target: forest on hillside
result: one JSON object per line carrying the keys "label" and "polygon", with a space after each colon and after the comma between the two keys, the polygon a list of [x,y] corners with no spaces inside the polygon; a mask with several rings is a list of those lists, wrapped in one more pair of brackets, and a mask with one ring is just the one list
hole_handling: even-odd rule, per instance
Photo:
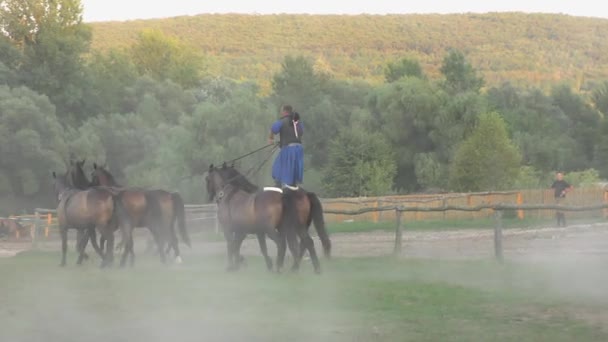
{"label": "forest on hillside", "polygon": [[[266,144],[270,124],[278,118],[280,104],[289,103],[301,114],[305,127],[305,187],[324,196],[361,196],[428,191],[469,191],[548,187],[556,170],[567,171],[567,177],[575,186],[608,177],[608,78],[597,76],[584,93],[569,82],[553,82],[549,88],[518,84],[518,77],[493,85],[479,69],[512,63],[511,56],[531,54],[512,45],[509,57],[487,48],[492,57],[484,65],[470,56],[485,48],[430,50],[437,60],[436,71],[428,71],[427,61],[405,51],[375,60],[381,77],[378,81],[330,72],[309,55],[316,39],[309,37],[310,49],[300,47],[281,55],[278,68],[269,74],[270,88],[265,92],[260,81],[222,72],[209,75],[209,52],[193,48],[190,42],[160,28],[152,21],[131,39],[115,39],[125,45],[120,49],[93,49],[91,45],[101,33],[99,27],[82,23],[82,8],[78,0],[36,1],[25,7],[22,0],[8,0],[0,12],[0,118],[0,197],[11,200],[0,205],[0,215],[22,210],[14,202],[29,206],[54,205],[51,171],[63,172],[71,158],[86,159],[89,170],[93,162],[106,165],[122,184],[177,190],[190,202],[206,202],[203,174],[209,165],[236,158]],[[271,184],[269,168],[273,157],[264,151],[240,160],[237,165],[243,171],[261,167],[260,171],[249,176],[254,183]],[[256,38],[262,41],[290,42],[290,34],[260,30]],[[573,40],[574,33],[560,31],[575,19],[557,16],[564,21],[554,39],[557,45]],[[435,36],[447,48],[454,33],[420,28],[419,32]],[[237,44],[239,34],[216,34],[216,46]],[[398,16],[358,18],[378,22],[400,21]],[[317,39],[335,39],[343,32],[335,27]],[[252,43],[243,36],[241,55],[255,60],[255,55],[245,53]],[[345,56],[357,50],[355,40],[343,45]],[[351,56],[348,62],[364,71],[367,64]],[[218,59],[217,71],[239,66]],[[604,22],[584,19],[582,26],[596,25],[600,31]],[[564,74],[577,69],[574,64],[564,66]],[[586,56],[570,59],[585,65]],[[293,17],[292,27],[306,19]],[[281,16],[270,16],[262,20],[279,20]],[[490,39],[478,33],[480,41]],[[422,22],[434,17],[420,16]]]}
{"label": "forest on hillside", "polygon": [[490,13],[486,14],[416,15],[270,15],[208,14],[160,19],[93,23],[93,50],[105,51],[132,46],[143,29],[159,30],[182,41],[205,55],[206,72],[212,76],[224,76],[235,79],[254,79],[266,93],[270,93],[272,75],[280,70],[282,59],[287,55],[302,55],[309,58],[316,70],[328,73],[339,79],[361,79],[377,84],[383,81],[383,71],[387,61],[406,57],[418,60],[426,75],[439,78],[442,59],[450,49],[458,49],[464,53],[490,86],[497,86],[506,81],[518,86],[532,85],[547,90],[556,82],[566,82],[577,90],[586,90],[596,81],[608,77],[608,20],[551,14]]}

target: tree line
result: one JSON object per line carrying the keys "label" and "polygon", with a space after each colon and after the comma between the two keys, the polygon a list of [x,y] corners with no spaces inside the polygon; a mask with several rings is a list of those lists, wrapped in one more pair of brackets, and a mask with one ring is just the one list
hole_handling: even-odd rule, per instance
{"label": "tree line", "polygon": [[[360,80],[339,79],[315,66],[315,61],[298,54],[285,56],[279,70],[271,76],[271,94],[264,94],[257,82],[205,75],[205,53],[159,30],[143,30],[129,47],[103,51],[91,50],[91,28],[82,21],[82,5],[74,0],[49,1],[9,0],[0,5],[0,191],[3,197],[36,199],[52,193],[50,173],[64,170],[71,157],[105,164],[124,185],[167,188],[180,191],[189,202],[205,202],[203,175],[209,164],[230,160],[265,145],[270,124],[278,118],[280,104],[289,103],[301,114],[305,127],[305,187],[324,196],[360,196],[427,191],[471,191],[547,187],[555,170],[565,171],[575,184],[595,181],[608,175],[608,82],[599,83],[583,95],[565,84],[555,84],[549,92],[533,87],[516,86],[508,82],[487,88],[483,77],[463,52],[452,48],[443,57],[438,78],[425,74],[418,60],[406,57],[385,62],[383,83],[375,84]],[[270,171],[273,156],[266,150],[238,161],[237,166],[259,184],[271,184]]]}

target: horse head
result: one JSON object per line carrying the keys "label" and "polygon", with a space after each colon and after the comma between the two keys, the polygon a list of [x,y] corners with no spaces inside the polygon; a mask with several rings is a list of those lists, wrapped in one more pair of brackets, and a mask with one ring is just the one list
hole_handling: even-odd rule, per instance
{"label": "horse head", "polygon": [[70,184],[74,187],[81,190],[85,190],[90,186],[90,182],[87,178],[83,168],[85,163],[86,159],[81,160],[83,161],[76,161],[75,163],[71,163],[70,167],[67,174],[68,174],[67,178],[68,184]]}
{"label": "horse head", "polygon": [[72,188],[69,183],[68,180],[68,172],[67,172],[63,175],[57,175],[53,170],[52,175],[54,180],[53,185],[53,189],[54,187],[55,194],[58,200],[61,200],[61,196],[66,190],[70,190]]}
{"label": "horse head", "polygon": [[226,184],[223,176],[222,175],[221,169],[219,169],[212,164],[209,167],[207,176],[205,177],[207,193],[208,193],[209,197],[208,196],[210,203],[217,196],[223,196],[222,190]]}

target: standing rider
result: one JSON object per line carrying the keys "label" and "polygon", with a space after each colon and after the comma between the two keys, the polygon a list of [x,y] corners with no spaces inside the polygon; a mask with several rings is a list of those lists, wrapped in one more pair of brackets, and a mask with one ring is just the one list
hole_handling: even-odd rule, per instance
{"label": "standing rider", "polygon": [[274,135],[279,134],[280,140],[280,151],[274,162],[272,169],[272,176],[277,187],[289,187],[293,189],[297,189],[297,185],[302,183],[303,179],[303,147],[301,141],[303,133],[303,127],[298,113],[293,111],[292,105],[283,105],[281,109],[281,118],[272,124],[269,139],[269,144],[274,144]]}

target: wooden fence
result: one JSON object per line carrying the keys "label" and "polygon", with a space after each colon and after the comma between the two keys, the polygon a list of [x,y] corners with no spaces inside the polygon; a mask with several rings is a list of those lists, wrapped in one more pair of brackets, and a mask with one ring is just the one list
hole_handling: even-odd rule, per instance
{"label": "wooden fence", "polygon": [[[365,198],[322,199],[326,222],[361,221],[375,222],[388,221],[395,221],[395,243],[394,252],[398,254],[401,249],[402,233],[405,222],[428,220],[471,219],[495,217],[496,221],[495,234],[495,245],[496,257],[502,261],[502,218],[506,212],[520,219],[527,217],[542,218],[553,218],[555,210],[571,211],[570,217],[608,217],[608,192],[601,188],[579,188],[570,192],[565,202],[560,205],[555,205],[552,190],[531,190],[456,194],[392,196]],[[190,232],[211,231],[219,232],[219,225],[217,219],[217,209],[215,204],[196,205],[190,204],[185,206],[187,222]],[[12,218],[30,224],[32,242],[41,237],[48,238],[52,228],[56,226],[55,209],[36,209],[35,215],[19,216]]]}
{"label": "wooden fence", "polygon": [[[428,195],[419,194],[396,196],[357,198],[326,199],[322,201],[324,210],[337,211],[350,211],[362,208],[376,208],[388,205],[415,206],[419,208],[430,207],[459,206],[472,206],[501,204],[515,204],[519,205],[538,204],[551,204],[555,202],[552,190],[538,189],[534,190],[522,190],[498,192],[432,194]],[[404,213],[404,219],[411,221],[491,218],[494,213],[490,208],[485,208],[478,211],[414,211]],[[598,186],[590,188],[574,188],[566,197],[564,204],[579,206],[590,205],[600,203],[608,203],[608,192]],[[327,222],[360,221],[374,222],[393,221],[397,218],[393,211],[367,211],[358,215],[353,216],[337,213],[327,218]],[[522,220],[526,217],[544,219],[549,219],[553,217],[550,211],[540,209],[534,210],[513,209],[512,214]],[[572,213],[572,218],[576,218],[593,216],[597,217],[606,216],[608,212],[602,209],[590,212],[580,212]]]}

